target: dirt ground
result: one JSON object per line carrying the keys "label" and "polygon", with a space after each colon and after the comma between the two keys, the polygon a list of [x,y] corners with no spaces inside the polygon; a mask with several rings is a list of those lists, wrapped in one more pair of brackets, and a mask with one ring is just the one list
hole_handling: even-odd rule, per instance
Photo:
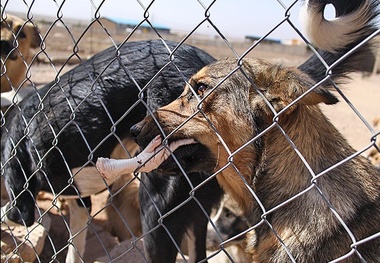
{"label": "dirt ground", "polygon": [[[364,78],[360,75],[356,75],[345,85],[341,85],[341,90],[349,101],[345,101],[344,97],[339,97],[340,102],[338,104],[331,106],[324,105],[322,108],[325,113],[353,147],[357,150],[364,150],[370,143],[371,139],[377,134],[377,141],[380,140],[379,129],[375,127],[373,122],[375,119],[380,117],[380,74],[373,76]],[[358,111],[357,115],[354,110]]]}

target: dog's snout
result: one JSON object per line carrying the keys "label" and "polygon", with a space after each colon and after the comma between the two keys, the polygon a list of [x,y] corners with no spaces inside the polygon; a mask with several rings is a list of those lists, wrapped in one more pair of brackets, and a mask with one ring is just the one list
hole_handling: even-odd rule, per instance
{"label": "dog's snout", "polygon": [[0,42],[1,53],[1,57],[4,57],[9,56],[10,59],[16,59],[17,57],[15,53],[16,52],[12,52],[14,47],[13,46],[10,41],[2,40]]}
{"label": "dog's snout", "polygon": [[130,129],[130,133],[135,140],[139,135],[141,131],[143,124],[142,126],[140,121],[139,123],[133,125]]}
{"label": "dog's snout", "polygon": [[0,42],[1,52],[6,52],[8,53],[11,49],[11,45],[9,41],[1,40]]}

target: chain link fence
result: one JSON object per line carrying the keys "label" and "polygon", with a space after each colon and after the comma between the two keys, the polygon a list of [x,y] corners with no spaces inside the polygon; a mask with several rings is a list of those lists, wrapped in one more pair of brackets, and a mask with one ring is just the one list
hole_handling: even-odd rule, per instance
{"label": "chain link fence", "polygon": [[[268,16],[270,27],[261,37],[249,37],[240,40],[228,36],[213,18],[217,5],[224,5],[223,1],[194,1],[201,18],[193,23],[191,30],[175,32],[166,27],[153,23],[152,9],[166,1],[89,1],[92,10],[82,10],[91,14],[91,21],[71,19],[65,16],[66,1],[51,1],[53,6],[51,16],[39,16],[35,10],[36,1],[20,1],[18,13],[8,9],[12,2],[8,0],[1,3],[1,71],[2,97],[1,128],[2,152],[1,161],[2,197],[1,262],[192,262],[196,261],[223,262],[253,262],[245,250],[246,238],[262,225],[271,226],[271,215],[285,206],[317,188],[314,182],[331,170],[340,168],[341,163],[334,163],[323,172],[314,174],[309,187],[274,207],[265,207],[253,191],[249,194],[261,205],[260,215],[261,220],[254,225],[248,223],[237,203],[223,193],[216,179],[218,173],[187,173],[182,169],[181,176],[165,175],[156,170],[149,174],[130,173],[113,180],[104,180],[94,167],[98,156],[119,159],[134,157],[139,150],[130,133],[131,127],[179,96],[190,77],[204,66],[226,56],[238,59],[258,57],[271,62],[297,67],[315,52],[297,25],[299,1],[271,1],[282,13],[282,17]],[[359,92],[357,87],[346,88],[345,84],[334,85],[339,94],[340,106],[323,107],[324,111],[358,150],[352,155],[342,156],[343,163],[362,155],[367,156],[376,164],[379,153],[378,140],[379,128],[374,121],[379,115],[378,103],[379,95],[376,55],[369,60],[366,68],[354,77],[354,81],[364,85]],[[357,252],[356,247],[380,238],[380,231],[358,240],[347,226],[348,222],[330,204],[331,214],[352,240],[346,254],[333,260],[342,262]],[[133,4],[141,14],[140,20],[134,21],[113,19],[102,16],[103,6],[113,4],[126,11]],[[241,180],[246,180],[232,160],[256,138],[251,140],[230,151],[225,169],[235,169]],[[282,27],[290,28],[297,37],[285,43],[271,38],[272,33]],[[21,215],[19,225],[7,223],[4,216],[11,213]],[[274,127],[283,131],[284,137],[292,145],[287,133],[275,120],[268,130]],[[201,27],[207,27],[212,33],[212,37],[198,33]],[[253,1],[257,8],[270,3]],[[6,190],[4,180],[16,188]],[[297,256],[289,254],[289,261],[297,261]],[[229,12],[235,12],[244,7],[243,3]],[[321,196],[329,202],[329,198],[318,188]],[[13,177],[4,178],[6,173],[17,174]],[[238,28],[242,22],[230,21]],[[312,170],[304,159],[306,169]],[[281,243],[284,237],[276,236]],[[360,96],[366,97],[363,104]],[[182,5],[175,1],[172,5]],[[273,229],[274,234],[281,229]]]}

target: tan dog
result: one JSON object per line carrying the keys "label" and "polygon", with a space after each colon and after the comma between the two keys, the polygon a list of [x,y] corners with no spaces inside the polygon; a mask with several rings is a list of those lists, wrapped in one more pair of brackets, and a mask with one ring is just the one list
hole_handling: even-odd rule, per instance
{"label": "tan dog", "polygon": [[1,22],[1,92],[11,91],[13,89],[18,89],[24,80],[27,67],[30,64],[35,53],[31,50],[40,46],[41,40],[37,27],[30,22],[26,22],[20,18],[13,15],[7,14],[6,19]]}
{"label": "tan dog", "polygon": [[111,187],[111,194],[117,194],[112,196],[112,203],[106,207],[105,211],[109,220],[105,226],[106,229],[113,235],[117,237],[120,242],[142,234],[140,216],[140,207],[138,195],[139,184],[139,180],[135,178],[133,174],[127,174],[120,177]]}

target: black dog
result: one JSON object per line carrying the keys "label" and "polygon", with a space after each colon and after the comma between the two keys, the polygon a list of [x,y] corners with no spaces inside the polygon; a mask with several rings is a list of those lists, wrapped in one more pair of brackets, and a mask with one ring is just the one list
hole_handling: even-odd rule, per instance
{"label": "black dog", "polygon": [[[152,172],[142,177],[139,195],[142,217],[142,229],[145,234],[144,239],[144,246],[148,262],[162,263],[175,262],[177,254],[186,251],[190,257],[188,262],[198,262],[206,258],[206,246],[207,226],[210,213],[213,208],[220,203],[223,193],[216,180],[212,180],[205,185],[208,187],[202,187],[195,191],[195,197],[183,206],[177,207],[190,197],[190,193],[193,189],[185,178],[185,176],[167,176],[154,172]],[[207,179],[208,174],[198,174],[192,173],[187,177],[195,188],[202,182]],[[197,201],[201,204],[207,215],[202,211]],[[209,191],[200,190],[210,187]],[[208,195],[211,190],[214,195]],[[162,222],[157,222],[162,218]],[[187,240],[183,240],[186,235]],[[168,213],[167,217],[164,213]]]}
{"label": "black dog", "polygon": [[[23,101],[2,117],[1,140],[1,172],[5,179],[7,190],[12,202],[4,211],[2,222],[8,220],[29,226],[34,222],[35,195],[41,190],[50,192],[59,196],[73,196],[80,199],[83,205],[89,200],[89,195],[101,190],[107,186],[100,178],[93,165],[99,156],[109,156],[116,147],[120,147],[130,136],[129,131],[131,126],[142,119],[148,113],[172,101],[182,92],[186,79],[214,59],[206,53],[194,47],[181,45],[173,54],[169,53],[176,48],[177,43],[157,41],[126,42],[118,51],[112,47],[96,55],[60,77],[59,81],[51,83],[27,97]],[[157,176],[153,181],[143,175],[143,183],[149,190],[149,194],[158,205],[161,213],[165,213],[177,203],[177,196],[173,194],[161,199],[163,194],[158,188],[165,184],[175,185],[179,195],[189,191],[185,177],[180,176],[169,178]],[[198,217],[198,211],[183,209],[175,213],[182,218]],[[84,244],[76,244],[80,247],[72,250],[75,255],[67,255],[74,261],[78,260],[77,250],[83,256]],[[141,191],[142,209],[150,209],[151,203],[146,202],[148,193]],[[147,221],[142,223],[147,231],[155,222],[150,218],[142,216]],[[178,225],[185,230],[190,227],[177,220],[176,225],[167,226],[170,231]],[[185,231],[173,231],[176,240],[181,240]],[[150,245],[148,253],[163,249],[161,247],[153,248]],[[166,249],[171,246],[176,251],[175,245],[166,243],[161,245]],[[213,182],[216,192],[221,192],[219,186]],[[218,204],[219,199],[215,198],[210,206]],[[199,201],[204,204],[203,195],[199,194]],[[202,230],[206,232],[207,219]],[[204,194],[207,203],[211,201]],[[202,242],[203,254],[205,249]]]}

